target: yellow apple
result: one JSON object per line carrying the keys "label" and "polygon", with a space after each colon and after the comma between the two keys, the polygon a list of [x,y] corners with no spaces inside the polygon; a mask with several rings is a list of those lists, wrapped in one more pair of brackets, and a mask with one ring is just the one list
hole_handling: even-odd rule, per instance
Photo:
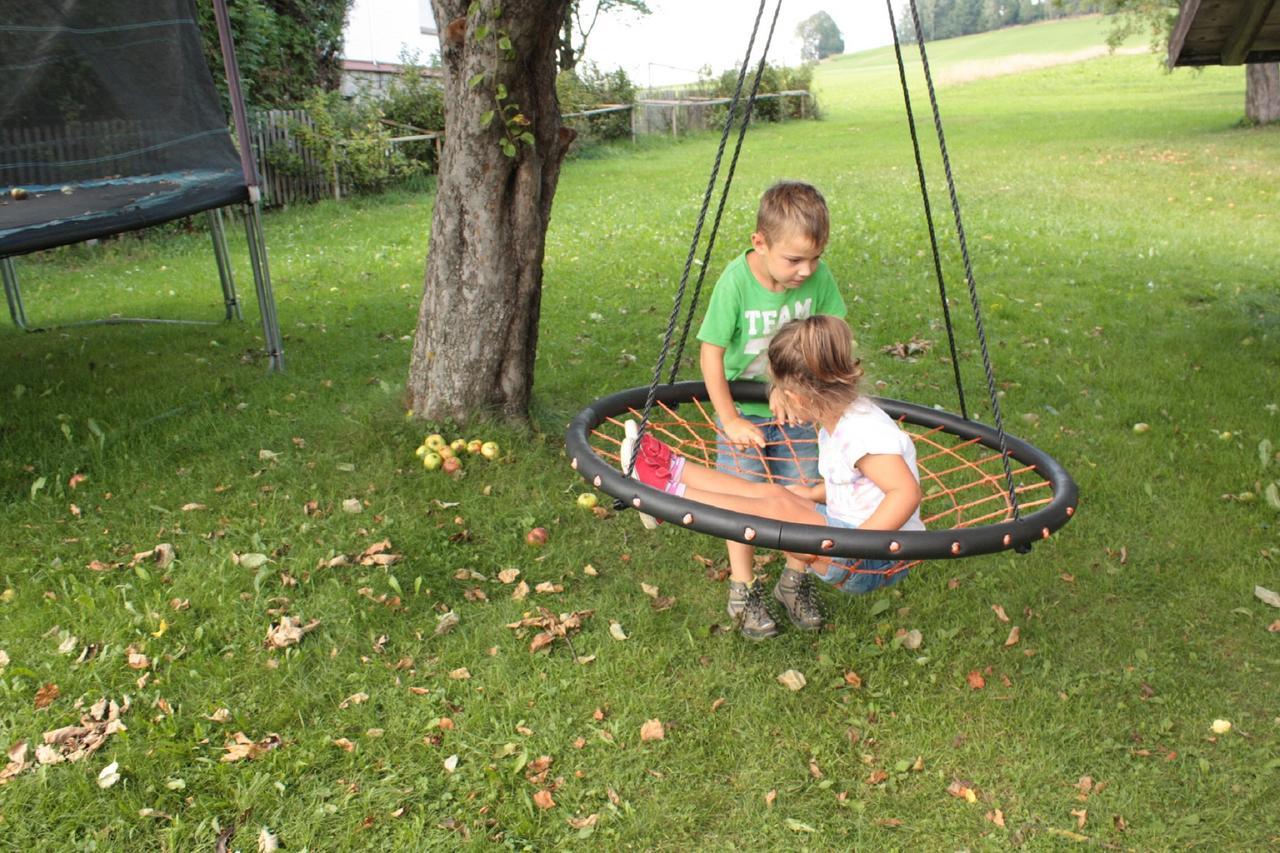
{"label": "yellow apple", "polygon": [[429,471],[433,471],[438,469],[442,466],[443,460],[438,453],[429,451],[422,456],[422,463],[425,469]]}

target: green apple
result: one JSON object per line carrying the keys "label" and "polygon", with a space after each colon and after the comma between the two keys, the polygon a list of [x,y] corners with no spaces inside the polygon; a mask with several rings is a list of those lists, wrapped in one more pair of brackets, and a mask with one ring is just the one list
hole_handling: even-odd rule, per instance
{"label": "green apple", "polygon": [[422,463],[424,468],[429,471],[433,471],[439,469],[442,465],[444,460],[438,453],[429,451],[422,456]]}
{"label": "green apple", "polygon": [[577,503],[579,507],[589,510],[594,508],[598,503],[598,498],[594,493],[588,492],[584,492],[577,497]]}
{"label": "green apple", "polygon": [[480,449],[481,455],[490,460],[496,459],[499,455],[500,449],[497,443],[492,441],[488,441],[483,443]]}
{"label": "green apple", "polygon": [[428,453],[432,451],[427,445],[423,444],[415,449],[415,455],[419,458],[423,457]]}
{"label": "green apple", "polygon": [[425,438],[424,445],[434,451],[437,451],[446,445],[445,439],[439,434],[431,434]]}

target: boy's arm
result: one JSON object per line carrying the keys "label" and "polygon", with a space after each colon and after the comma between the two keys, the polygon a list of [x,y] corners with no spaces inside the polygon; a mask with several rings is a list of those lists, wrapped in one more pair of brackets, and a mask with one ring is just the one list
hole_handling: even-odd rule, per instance
{"label": "boy's arm", "polygon": [[724,369],[724,348],[703,341],[700,348],[700,367],[709,397],[729,441],[741,445],[751,445],[762,448],[764,444],[764,435],[758,428],[739,413],[734,404]]}
{"label": "boy's arm", "polygon": [[909,520],[920,504],[922,493],[918,482],[901,454],[866,454],[856,463],[856,467],[879,487],[885,496],[874,512],[859,528],[870,530],[898,530]]}

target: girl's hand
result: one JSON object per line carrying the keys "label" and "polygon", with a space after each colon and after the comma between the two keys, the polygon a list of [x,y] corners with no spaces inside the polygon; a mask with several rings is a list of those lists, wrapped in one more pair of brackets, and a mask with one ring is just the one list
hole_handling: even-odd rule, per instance
{"label": "girl's hand", "polygon": [[763,433],[754,423],[740,416],[724,423],[724,431],[727,438],[732,444],[762,448],[766,445]]}
{"label": "girl's hand", "polygon": [[769,395],[769,404],[771,412],[776,420],[780,423],[787,426],[797,425],[802,422],[798,415],[791,407],[785,393],[777,388],[771,388]]}
{"label": "girl's hand", "polygon": [[793,494],[803,499],[817,503],[819,500],[819,487],[814,485],[803,485],[799,483],[786,485],[785,488]]}

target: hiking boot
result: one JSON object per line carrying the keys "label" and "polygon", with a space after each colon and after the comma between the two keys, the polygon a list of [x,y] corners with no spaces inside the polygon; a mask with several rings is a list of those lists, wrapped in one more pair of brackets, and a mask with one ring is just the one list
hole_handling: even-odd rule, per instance
{"label": "hiking boot", "polygon": [[762,584],[758,580],[749,585],[735,581],[729,581],[728,613],[738,625],[740,632],[749,639],[760,640],[774,637],[778,632],[778,628],[765,603]]}
{"label": "hiking boot", "polygon": [[[653,488],[672,494],[682,494],[683,490],[678,482],[685,460],[673,452],[671,448],[646,433],[637,441],[639,431],[636,423],[632,419],[624,423],[625,436],[620,449],[621,468],[624,472],[630,467],[632,477]],[[647,529],[655,529],[662,522],[645,513],[640,513],[641,521]]]}
{"label": "hiking boot", "polygon": [[795,626],[803,630],[819,630],[823,624],[823,617],[817,601],[816,589],[811,575],[807,572],[802,572],[786,569],[781,575],[773,591],[773,597],[784,606],[790,619]]}

